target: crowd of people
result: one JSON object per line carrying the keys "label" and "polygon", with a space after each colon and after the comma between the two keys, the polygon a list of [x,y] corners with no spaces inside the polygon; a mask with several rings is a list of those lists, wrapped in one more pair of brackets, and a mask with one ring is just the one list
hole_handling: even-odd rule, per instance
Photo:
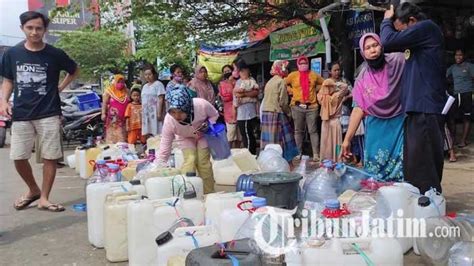
{"label": "crowd of people", "polygon": [[[460,147],[468,145],[474,71],[474,66],[464,61],[462,50],[456,51],[456,63],[446,71],[444,64],[443,36],[438,26],[426,17],[416,5],[404,3],[386,11],[379,35],[371,32],[362,36],[358,45],[364,62],[353,87],[342,75],[341,63],[333,63],[330,67],[330,77],[325,79],[311,69],[309,59],[301,55],[296,61],[297,70],[289,72],[289,61],[281,60],[274,61],[270,73],[272,77],[262,88],[252,76],[249,66],[241,58],[223,67],[221,80],[215,85],[209,80],[207,68],[199,64],[195,67],[192,79],[188,78],[182,65],[170,66],[171,80],[164,86],[152,64],[143,67],[144,86],[136,84],[128,91],[124,75],[117,74],[103,94],[102,117],[105,123],[105,140],[109,143],[123,142],[144,143],[151,136],[161,136],[160,147],[156,157],[158,163],[166,165],[172,151],[172,142],[176,139],[184,155],[183,172],[198,172],[204,183],[205,193],[212,192],[214,183],[209,147],[203,135],[214,123],[225,123],[230,146],[234,148],[247,148],[254,156],[268,144],[281,144],[283,155],[290,165],[304,153],[305,143],[308,136],[314,163],[327,159],[335,161],[350,161],[364,167],[366,171],[385,181],[407,181],[418,187],[423,194],[432,187],[441,192],[441,182],[444,159],[444,142],[449,143],[450,161],[456,160],[453,150],[453,120],[446,122],[442,112],[447,100],[446,77],[454,81],[454,91],[465,120]],[[48,198],[56,168],[48,162],[62,157],[54,143],[59,142],[58,130],[53,127],[46,130],[44,123],[56,123],[60,112],[58,92],[68,85],[77,74],[78,67],[63,51],[42,42],[39,30],[47,28],[47,19],[39,13],[28,12],[20,19],[27,38],[26,42],[7,51],[2,61],[3,93],[1,111],[11,114],[11,109],[5,101],[13,91],[15,96],[12,133],[12,157],[19,173],[31,190],[15,203],[15,209],[22,209],[40,198],[40,207],[52,211],[62,211],[64,207],[49,202]],[[45,160],[45,177],[42,191],[35,183],[28,161],[36,133],[43,144],[42,155]],[[47,100],[39,90],[27,90],[27,81],[17,82],[29,75],[35,78],[44,75],[47,79],[45,93],[51,96]],[[21,73],[18,62],[30,65],[50,64],[44,73]],[[59,84],[59,70],[65,70],[70,74]],[[22,95],[34,91],[36,95]],[[32,58],[29,53],[38,53]]]}

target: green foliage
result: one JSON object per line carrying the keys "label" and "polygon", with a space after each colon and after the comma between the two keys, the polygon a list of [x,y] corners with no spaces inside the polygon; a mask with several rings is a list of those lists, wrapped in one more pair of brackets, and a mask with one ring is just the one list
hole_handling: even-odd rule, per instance
{"label": "green foliage", "polygon": [[59,40],[55,45],[59,48],[63,49],[67,54],[77,62],[81,70],[81,78],[87,80],[96,80],[102,72],[109,71],[116,72],[124,69],[125,65],[132,59],[126,55],[127,40],[122,32],[105,30],[93,31],[89,29],[82,29],[84,30],[70,32],[62,34]]}

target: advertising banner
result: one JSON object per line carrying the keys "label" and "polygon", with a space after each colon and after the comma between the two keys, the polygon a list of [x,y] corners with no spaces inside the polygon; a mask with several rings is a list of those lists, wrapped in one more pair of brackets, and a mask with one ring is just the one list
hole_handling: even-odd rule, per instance
{"label": "advertising banner", "polygon": [[353,11],[349,11],[346,20],[346,27],[349,33],[349,39],[352,40],[353,48],[359,48],[359,41],[362,36],[366,33],[375,32],[374,17],[373,11],[367,11],[361,12]]}
{"label": "advertising banner", "polygon": [[222,67],[225,65],[230,64],[234,61],[238,54],[237,52],[229,53],[215,53],[211,54],[203,52],[204,51],[199,51],[198,56],[198,64],[202,65],[207,68],[209,78],[213,83],[217,83],[220,79],[222,74]]}

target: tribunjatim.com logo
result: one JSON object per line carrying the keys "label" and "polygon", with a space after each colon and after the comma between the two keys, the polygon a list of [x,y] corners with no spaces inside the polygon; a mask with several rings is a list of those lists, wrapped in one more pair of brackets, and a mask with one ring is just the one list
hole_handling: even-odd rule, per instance
{"label": "tribunjatim.com logo", "polygon": [[266,208],[266,211],[259,211],[252,214],[252,219],[256,220],[256,226],[253,237],[259,249],[268,254],[275,255],[275,256],[294,251],[298,246],[298,240],[305,239],[357,238],[424,238],[429,237],[431,238],[460,237],[460,228],[456,226],[444,226],[436,227],[434,231],[427,232],[427,226],[425,218],[406,218],[401,209],[385,218],[379,218],[371,216],[369,211],[362,211],[361,215],[338,218],[325,218],[318,211],[305,209],[301,211],[301,218],[294,218],[290,213],[277,211],[273,208]]}

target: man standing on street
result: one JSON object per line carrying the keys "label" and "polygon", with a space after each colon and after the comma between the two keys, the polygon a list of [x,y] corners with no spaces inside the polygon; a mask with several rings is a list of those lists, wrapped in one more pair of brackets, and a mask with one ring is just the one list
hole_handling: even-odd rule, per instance
{"label": "man standing on street", "polygon": [[[458,101],[454,104],[458,107],[454,106],[463,117],[463,131],[461,140],[458,146],[459,148],[463,148],[469,144],[468,139],[470,130],[472,103],[472,93],[474,90],[474,64],[465,61],[463,50],[457,49],[455,52],[455,64],[448,68],[446,75],[454,84],[454,95]],[[453,136],[455,139],[456,135],[456,126],[454,116],[450,119]]]}
{"label": "man standing on street", "polygon": [[402,104],[406,114],[403,162],[405,180],[419,188],[422,194],[432,187],[441,192],[441,183],[444,160],[443,147],[443,137],[444,119],[441,113],[447,99],[446,92],[443,40],[442,32],[434,22],[428,19],[418,6],[405,2],[397,7],[395,13],[393,6],[385,12],[384,19],[381,25],[380,37],[383,45],[387,52],[404,52],[406,63],[402,78]]}
{"label": "man standing on street", "polygon": [[[2,85],[2,95],[0,105],[0,112],[12,117],[12,134],[10,156],[14,163],[17,171],[29,188],[28,192],[15,201],[14,208],[20,210],[27,208],[31,203],[39,199],[38,209],[56,212],[65,211],[64,207],[58,204],[54,204],[49,201],[49,197],[56,174],[57,160],[62,157],[60,141],[61,113],[59,92],[69,85],[77,76],[79,72],[76,63],[63,51],[43,42],[43,38],[46,32],[50,20],[42,14],[37,12],[29,11],[20,15],[21,28],[26,37],[26,41],[20,43],[6,51],[3,55],[0,74],[4,77]],[[41,189],[37,186],[29,160],[37,135],[39,136],[41,148],[41,155],[44,161],[43,172],[43,181]],[[62,69],[68,73],[59,85],[59,77]],[[14,97],[13,108],[7,102],[13,92]]]}

